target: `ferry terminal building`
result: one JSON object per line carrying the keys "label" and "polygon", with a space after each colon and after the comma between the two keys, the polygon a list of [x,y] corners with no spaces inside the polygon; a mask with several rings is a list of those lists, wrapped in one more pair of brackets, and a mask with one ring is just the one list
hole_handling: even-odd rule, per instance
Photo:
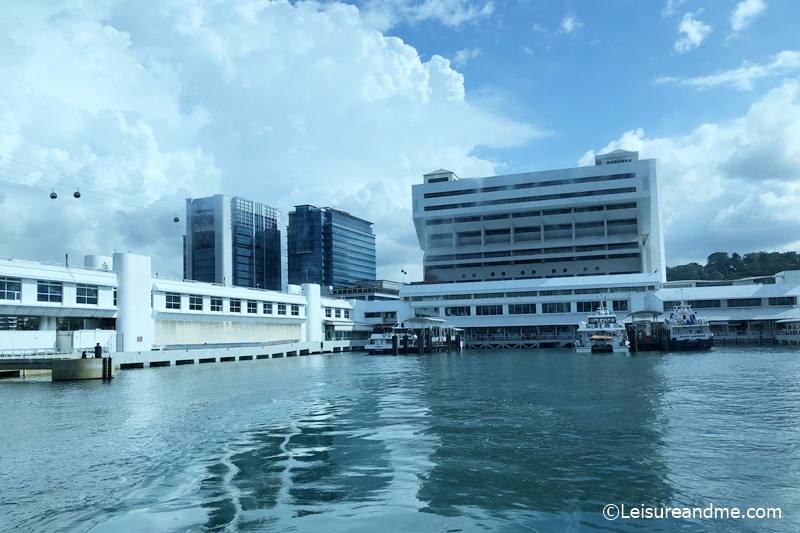
{"label": "ferry terminal building", "polygon": [[[619,150],[597,157],[593,166],[483,178],[462,179],[444,169],[425,175],[422,184],[412,186],[413,218],[423,256],[424,282],[401,285],[398,300],[366,300],[328,297],[316,284],[290,285],[286,292],[153,277],[150,258],[142,255],[87,256],[81,268],[14,259],[0,259],[0,355],[64,352],[76,354],[100,344],[107,353],[290,342],[335,342],[337,350],[362,347],[373,326],[390,325],[415,317],[441,318],[464,331],[464,339],[471,348],[571,347],[577,324],[603,300],[610,303],[620,319],[642,310],[668,314],[674,304],[684,300],[711,323],[717,342],[798,342],[800,271],[733,282],[666,282],[656,160],[638,160],[638,153]],[[62,332],[58,319],[77,319],[81,327]]]}

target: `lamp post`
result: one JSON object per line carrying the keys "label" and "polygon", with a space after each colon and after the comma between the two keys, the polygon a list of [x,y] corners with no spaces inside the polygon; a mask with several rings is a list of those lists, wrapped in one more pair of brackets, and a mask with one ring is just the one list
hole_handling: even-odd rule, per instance
{"label": "lamp post", "polygon": [[401,269],[401,273],[403,274],[403,284],[406,284],[406,278],[407,272],[403,269]]}

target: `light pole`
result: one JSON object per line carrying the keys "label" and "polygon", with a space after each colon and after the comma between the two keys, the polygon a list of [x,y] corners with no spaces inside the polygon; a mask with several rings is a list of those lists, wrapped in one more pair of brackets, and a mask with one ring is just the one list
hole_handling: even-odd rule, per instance
{"label": "light pole", "polygon": [[403,284],[406,284],[406,278],[407,272],[403,269],[401,269],[401,273],[403,274]]}

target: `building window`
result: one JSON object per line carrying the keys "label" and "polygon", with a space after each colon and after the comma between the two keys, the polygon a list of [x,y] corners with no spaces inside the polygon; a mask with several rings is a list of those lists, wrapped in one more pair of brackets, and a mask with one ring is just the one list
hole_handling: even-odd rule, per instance
{"label": "building window", "polygon": [[459,306],[455,307],[445,307],[445,316],[471,316],[471,308],[468,306]]}
{"label": "building window", "polygon": [[213,312],[222,312],[222,298],[214,297],[213,296],[210,300],[210,310]]}
{"label": "building window", "polygon": [[[792,306],[796,305],[797,297],[791,296],[793,297],[770,297],[768,301],[770,306]],[[701,307],[699,306],[693,306],[696,307]]]}
{"label": "building window", "polygon": [[612,303],[612,310],[615,311],[628,311],[629,309],[629,305],[628,300],[613,300]]}
{"label": "building window", "polygon": [[264,305],[264,314],[272,314],[273,312],[273,303],[271,302],[266,302],[262,305]]}
{"label": "building window", "polygon": [[480,316],[495,315],[503,315],[503,305],[481,305],[476,307],[476,315]]}
{"label": "building window", "polygon": [[76,288],[76,303],[83,304],[98,305],[98,287],[96,286],[78,284]]}
{"label": "building window", "polygon": [[536,308],[535,304],[510,304],[508,307],[509,314],[536,314]]}
{"label": "building window", "polygon": [[170,309],[181,310],[181,295],[178,293],[166,293],[166,308]]}
{"label": "building window", "polygon": [[291,305],[291,315],[294,316],[299,316],[299,305]]}
{"label": "building window", "polygon": [[332,318],[332,308],[328,307],[326,307],[325,310],[325,314],[326,318]]}
{"label": "building window", "polygon": [[14,300],[19,301],[21,298],[21,280],[16,278],[0,277],[0,300]]}
{"label": "building window", "polygon": [[335,318],[341,318],[341,309],[337,308],[336,307],[334,311],[335,313]]}
{"label": "building window", "polygon": [[203,300],[202,296],[198,295],[189,295],[189,309],[193,311],[203,311]]}
{"label": "building window", "polygon": [[727,299],[727,307],[758,307],[762,305],[762,302],[760,298],[739,298],[735,299]]}
{"label": "building window", "polygon": [[42,302],[62,302],[62,291],[63,293],[62,283],[58,282],[38,281],[37,294],[37,301]]}
{"label": "building window", "polygon": [[343,317],[346,319],[350,319],[350,310],[348,309],[344,309],[343,312]]}
{"label": "building window", "polygon": [[117,306],[117,290],[116,286],[113,290],[113,305],[116,306]]}
{"label": "building window", "polygon": [[542,303],[542,313],[565,313],[569,312],[569,302],[550,302],[548,303]]}
{"label": "building window", "polygon": [[250,314],[257,314],[258,310],[258,302],[248,300],[247,305],[247,312]]}
{"label": "building window", "polygon": [[239,299],[231,299],[230,302],[230,312],[233,313],[241,313],[241,300]]}
{"label": "building window", "polygon": [[278,304],[277,305],[277,314],[280,315],[286,315],[286,304],[280,303]]}

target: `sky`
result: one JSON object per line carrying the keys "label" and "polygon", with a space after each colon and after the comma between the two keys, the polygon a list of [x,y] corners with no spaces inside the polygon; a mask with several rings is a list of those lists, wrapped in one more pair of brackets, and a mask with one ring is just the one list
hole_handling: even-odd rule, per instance
{"label": "sky", "polygon": [[88,254],[110,255],[115,251],[151,255],[154,273],[181,278],[185,199],[222,194],[247,198],[280,209],[283,233],[292,207],[303,204],[340,209],[374,223],[379,280],[416,281],[422,279],[422,255],[411,218],[411,189],[427,173],[444,167],[463,179],[591,165],[594,155],[619,148],[658,160],[659,195],[668,266],[704,261],[713,252],[800,251],[800,41],[796,28],[800,7],[796,0],[572,0],[369,0],[350,3],[223,0],[57,0],[49,1],[4,0],[0,12],[0,257],[77,264]]}

